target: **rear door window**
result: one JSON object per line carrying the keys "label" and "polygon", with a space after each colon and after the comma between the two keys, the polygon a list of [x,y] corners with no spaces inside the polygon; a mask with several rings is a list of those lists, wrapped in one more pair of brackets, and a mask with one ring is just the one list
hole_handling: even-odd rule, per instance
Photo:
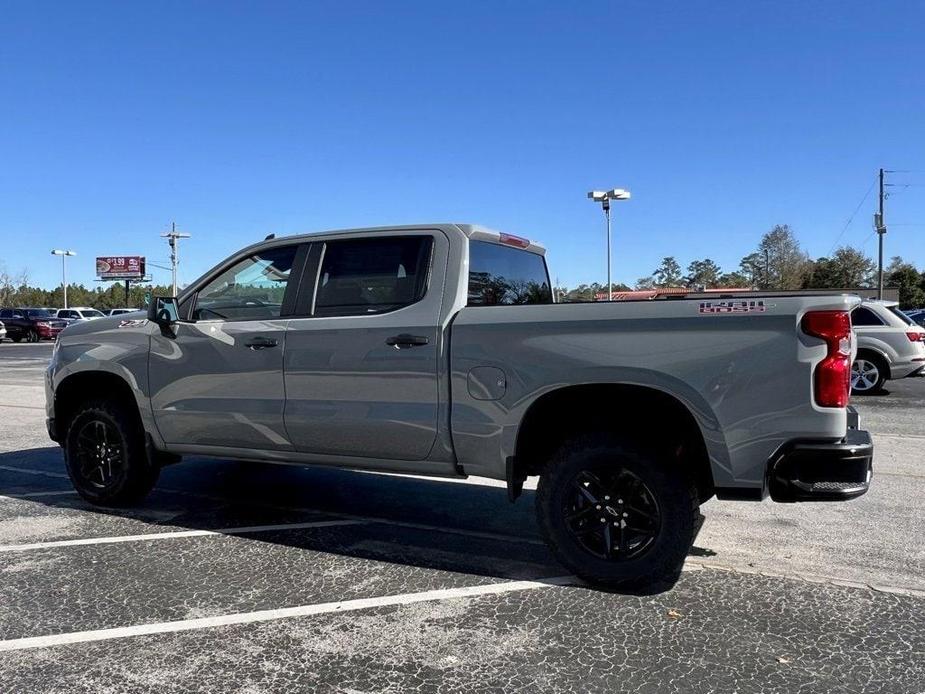
{"label": "rear door window", "polygon": [[493,243],[480,241],[471,241],[469,245],[469,265],[468,306],[522,305],[529,304],[549,304],[553,302],[552,293],[544,257],[538,254]]}
{"label": "rear door window", "polygon": [[408,306],[422,299],[426,291],[430,268],[433,239],[430,235],[402,236],[326,241],[319,271],[313,316],[352,316],[384,313]]}

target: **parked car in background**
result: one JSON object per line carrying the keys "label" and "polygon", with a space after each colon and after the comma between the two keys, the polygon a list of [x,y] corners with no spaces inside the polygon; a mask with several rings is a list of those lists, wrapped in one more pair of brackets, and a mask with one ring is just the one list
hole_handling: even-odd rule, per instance
{"label": "parked car in background", "polygon": [[68,309],[58,309],[56,315],[57,318],[67,319],[71,321],[90,320],[107,317],[101,311],[87,307],[73,307]]}
{"label": "parked car in background", "polygon": [[925,309],[912,309],[904,311],[904,312],[913,322],[922,327],[925,327]]}
{"label": "parked car in background", "polygon": [[24,340],[28,342],[37,342],[43,339],[55,339],[60,332],[67,326],[67,322],[56,318],[56,316],[48,310],[43,308],[7,308],[0,310],[0,319],[4,324],[7,331],[7,337],[15,342],[20,342]]}
{"label": "parked car in background", "polygon": [[853,394],[869,394],[879,392],[886,380],[903,378],[925,373],[925,328],[918,325],[898,307],[898,301],[866,300],[852,311],[852,324],[857,340],[857,355],[852,367],[851,384]]}
{"label": "parked car in background", "polygon": [[5,326],[1,321],[0,323],[0,343],[7,336],[7,332]]}
{"label": "parked car in background", "polygon": [[135,312],[136,312],[142,309],[121,307],[119,308],[112,308],[105,311],[106,316],[112,316]]}

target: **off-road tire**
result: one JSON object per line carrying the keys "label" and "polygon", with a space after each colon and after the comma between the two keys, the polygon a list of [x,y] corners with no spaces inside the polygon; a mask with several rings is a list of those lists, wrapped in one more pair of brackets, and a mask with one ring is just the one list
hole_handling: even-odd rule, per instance
{"label": "off-road tire", "polygon": [[[154,486],[159,475],[159,467],[149,461],[146,450],[143,430],[133,413],[125,412],[125,406],[116,401],[101,399],[87,401],[79,406],[68,426],[64,445],[66,469],[77,492],[86,500],[94,504],[112,506],[125,506],[138,502],[148,494]],[[105,484],[90,478],[85,471],[81,451],[86,449],[86,439],[80,440],[81,435],[101,424],[114,446],[118,445],[118,453],[113,455],[115,472],[110,481]]]}
{"label": "off-road tire", "polygon": [[[661,581],[676,581],[701,523],[697,490],[691,479],[665,455],[605,436],[584,436],[570,441],[561,447],[550,459],[541,474],[536,495],[536,509],[538,522],[545,539],[559,561],[577,576],[592,583],[610,587],[642,588]],[[569,529],[566,519],[569,490],[573,487],[577,475],[583,470],[603,467],[609,470],[612,465],[625,468],[631,475],[642,481],[657,505],[660,517],[659,528],[647,549],[637,556],[624,559],[603,559],[582,546]]]}

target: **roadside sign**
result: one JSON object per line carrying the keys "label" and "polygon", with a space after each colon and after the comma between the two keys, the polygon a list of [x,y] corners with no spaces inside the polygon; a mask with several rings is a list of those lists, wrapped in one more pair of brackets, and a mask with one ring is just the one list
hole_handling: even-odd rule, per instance
{"label": "roadside sign", "polygon": [[145,273],[145,257],[141,256],[107,256],[96,258],[96,274],[101,279],[117,280],[124,279],[137,279],[143,277]]}

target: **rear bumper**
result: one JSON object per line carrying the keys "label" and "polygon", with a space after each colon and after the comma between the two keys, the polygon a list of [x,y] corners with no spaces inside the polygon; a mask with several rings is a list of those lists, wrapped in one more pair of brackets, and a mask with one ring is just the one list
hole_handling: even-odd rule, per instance
{"label": "rear bumper", "polygon": [[768,489],[773,500],[780,502],[815,501],[835,501],[852,499],[861,496],[868,490],[872,477],[873,443],[868,432],[857,428],[857,412],[849,407],[849,427],[846,437],[839,442],[793,441],[781,448],[769,463],[768,472]]}

